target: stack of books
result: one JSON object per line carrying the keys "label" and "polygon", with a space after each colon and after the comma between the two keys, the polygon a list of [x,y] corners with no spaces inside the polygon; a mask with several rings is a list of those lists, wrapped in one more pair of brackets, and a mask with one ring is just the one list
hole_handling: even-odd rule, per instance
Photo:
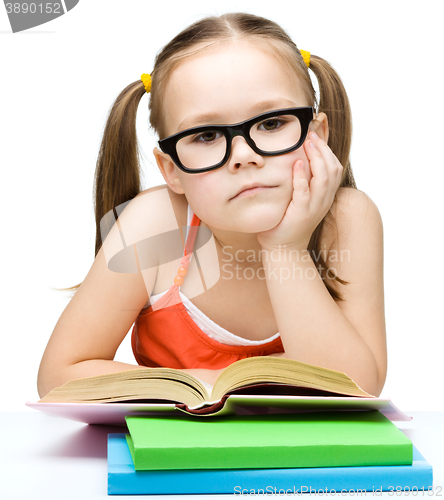
{"label": "stack of books", "polygon": [[325,493],[334,494],[342,492],[363,491],[423,492],[433,485],[432,468],[419,453],[402,431],[378,411],[321,411],[315,412],[215,417],[206,418],[191,416],[126,416],[129,434],[108,434],[108,494],[274,494]]}
{"label": "stack of books", "polygon": [[[110,434],[108,442],[108,494],[268,494],[360,491],[425,492],[432,484],[432,469],[404,434],[388,419],[401,412],[392,405],[364,391],[347,374],[293,360],[269,356],[259,356],[236,361],[223,370],[212,387],[185,372],[169,368],[142,368],[71,381],[53,390],[32,407],[90,423],[119,423],[125,416],[129,434]],[[237,404],[256,409],[275,410],[272,414],[233,414]],[[168,409],[169,414],[154,413]],[[140,416],[148,410],[149,416]]]}

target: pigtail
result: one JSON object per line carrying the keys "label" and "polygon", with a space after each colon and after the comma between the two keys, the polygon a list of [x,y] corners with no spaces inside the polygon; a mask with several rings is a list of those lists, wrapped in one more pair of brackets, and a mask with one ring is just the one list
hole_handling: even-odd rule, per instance
{"label": "pigtail", "polygon": [[140,152],[136,134],[136,116],[139,103],[142,97],[146,92],[142,81],[138,80],[125,88],[117,98],[110,112],[105,128],[96,166],[94,183],[95,215],[96,228],[95,257],[102,246],[102,237],[100,223],[104,215],[121,204],[132,199],[141,191],[140,180],[140,165],[139,158]]}
{"label": "pigtail", "polygon": [[[327,115],[329,132],[328,144],[332,151],[344,167],[340,187],[351,187],[357,189],[349,158],[351,146],[352,130],[352,123],[351,110],[348,97],[340,77],[328,62],[317,56],[311,55],[309,67],[317,78],[320,92],[317,112],[323,112]],[[325,285],[333,299],[338,302],[343,301],[342,294],[326,281],[327,276],[334,282],[338,282],[346,286],[349,282],[341,279],[328,266],[322,255],[321,240],[324,224],[328,224],[337,230],[336,224],[330,210],[313,232],[307,249],[311,256]]]}
{"label": "pigtail", "polygon": [[[112,226],[112,222],[106,227],[100,224],[103,216],[118,206],[132,199],[141,191],[139,158],[140,152],[136,134],[136,116],[139,103],[146,91],[142,81],[138,80],[125,88],[117,98],[110,111],[105,127],[96,165],[93,193],[96,230],[95,247],[95,255],[96,257],[103,243],[102,238],[106,237]],[[61,291],[76,291],[82,283],[69,288],[55,289]]]}
{"label": "pigtail", "polygon": [[350,103],[346,92],[340,77],[328,62],[317,56],[311,55],[309,68],[313,71],[318,81],[320,93],[318,107],[318,112],[325,112],[328,118],[329,135],[328,144],[344,168],[340,187],[350,187],[357,188],[351,168],[349,158],[351,146],[352,130],[352,121]]}

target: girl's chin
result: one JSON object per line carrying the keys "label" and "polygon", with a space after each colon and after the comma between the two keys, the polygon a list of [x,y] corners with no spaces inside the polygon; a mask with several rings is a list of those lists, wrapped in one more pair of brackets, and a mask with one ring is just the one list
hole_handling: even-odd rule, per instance
{"label": "girl's chin", "polygon": [[270,230],[274,228],[280,223],[284,216],[286,210],[282,211],[273,210],[272,212],[268,211],[258,214],[252,214],[238,221],[240,227],[238,230],[242,232],[249,233],[257,233],[266,231]]}
{"label": "girl's chin", "polygon": [[249,233],[253,234],[270,230],[277,226],[282,221],[289,203],[283,204],[272,203],[274,204],[262,204],[259,206],[243,207],[242,210],[236,210],[236,214],[231,211],[225,212],[212,220],[207,220],[206,222],[210,228],[231,232]]}

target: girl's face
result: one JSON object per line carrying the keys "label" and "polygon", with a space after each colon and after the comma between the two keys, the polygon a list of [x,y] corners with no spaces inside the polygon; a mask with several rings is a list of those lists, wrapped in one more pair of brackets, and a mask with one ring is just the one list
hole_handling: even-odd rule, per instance
{"label": "girl's face", "polygon": [[[306,99],[294,76],[283,62],[247,41],[238,41],[231,44],[224,44],[187,58],[176,67],[169,79],[165,93],[165,123],[167,136],[195,126],[213,124],[234,124],[251,118],[261,113],[278,109],[311,105]],[[307,180],[312,179],[309,164],[303,147],[285,155],[262,157],[250,148],[243,137],[237,136],[233,139],[231,155],[227,163],[218,169],[209,172],[194,174],[185,173],[173,164],[169,156],[154,150],[157,162],[169,187],[177,193],[184,193],[194,213],[211,229],[255,233],[271,229],[280,222],[292,197],[292,168],[297,160],[303,160]],[[245,186],[257,183],[269,187],[244,196],[236,196]],[[319,127],[316,132],[323,138],[324,127]]]}

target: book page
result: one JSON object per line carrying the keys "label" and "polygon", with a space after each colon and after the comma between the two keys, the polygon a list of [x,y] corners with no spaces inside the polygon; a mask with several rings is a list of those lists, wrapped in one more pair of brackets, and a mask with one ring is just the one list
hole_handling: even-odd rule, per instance
{"label": "book page", "polygon": [[212,395],[213,385],[212,385],[207,382],[203,380],[198,378],[199,377],[195,377],[205,388],[207,392],[211,399]]}
{"label": "book page", "polygon": [[219,400],[227,393],[236,389],[257,384],[270,383],[282,384],[350,396],[375,397],[364,391],[351,379],[344,373],[290,359],[266,356],[260,356],[242,359],[230,365],[219,375],[212,392],[212,398]]}

